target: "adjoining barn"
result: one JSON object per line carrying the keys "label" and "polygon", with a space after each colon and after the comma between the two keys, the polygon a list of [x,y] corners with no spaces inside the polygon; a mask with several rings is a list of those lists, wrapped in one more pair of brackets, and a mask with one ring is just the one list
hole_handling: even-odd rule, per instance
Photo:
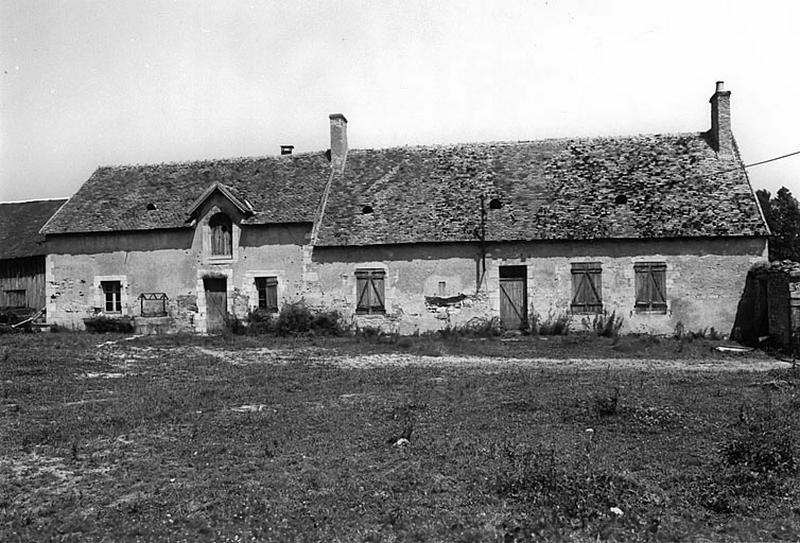
{"label": "adjoining barn", "polygon": [[23,312],[31,312],[25,310],[42,310],[45,306],[45,236],[40,234],[39,230],[66,201],[65,199],[0,203],[0,310],[3,314]]}
{"label": "adjoining barn", "polygon": [[693,133],[353,150],[347,144],[347,120],[340,114],[330,115],[331,148],[324,152],[296,154],[286,145],[278,156],[98,169],[47,226],[49,320],[67,326],[82,327],[84,318],[96,315],[133,316],[140,330],[220,330],[229,314],[244,318],[251,310],[274,312],[287,302],[298,300],[339,310],[355,323],[408,333],[464,324],[474,318],[497,318],[508,328],[525,328],[533,320],[565,315],[577,326],[610,312],[625,318],[624,331],[670,333],[679,322],[687,329],[711,328],[730,333],[749,268],[766,260],[768,231],[730,129],[730,94],[719,82],[711,102],[711,130]]}
{"label": "adjoining barn", "polygon": [[787,260],[773,262],[757,264],[748,272],[745,290],[740,303],[733,334],[734,339],[753,346],[767,345],[778,348],[789,354],[800,355],[800,263]]}

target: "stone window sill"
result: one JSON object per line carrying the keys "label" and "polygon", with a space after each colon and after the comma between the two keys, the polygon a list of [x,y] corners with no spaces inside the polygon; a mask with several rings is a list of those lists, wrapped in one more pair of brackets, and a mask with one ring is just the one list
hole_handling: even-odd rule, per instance
{"label": "stone window sill", "polygon": [[665,315],[668,313],[667,308],[650,309],[648,308],[634,308],[634,313],[642,315]]}
{"label": "stone window sill", "polygon": [[234,257],[230,256],[207,256],[207,262],[212,263],[231,263],[235,261]]}

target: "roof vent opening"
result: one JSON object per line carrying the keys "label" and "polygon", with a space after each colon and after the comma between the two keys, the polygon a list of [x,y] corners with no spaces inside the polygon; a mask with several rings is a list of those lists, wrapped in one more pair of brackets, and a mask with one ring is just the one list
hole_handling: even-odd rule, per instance
{"label": "roof vent opening", "polygon": [[495,198],[493,198],[489,203],[489,208],[493,210],[501,209],[503,204],[502,203],[499,199]]}
{"label": "roof vent opening", "polygon": [[293,152],[294,146],[292,145],[281,145],[280,148],[280,154],[283,155],[291,155]]}
{"label": "roof vent opening", "polygon": [[149,211],[153,211],[157,209],[157,206],[153,203],[149,203],[146,205],[146,209]]}
{"label": "roof vent opening", "polygon": [[626,204],[628,201],[627,195],[621,194],[616,196],[615,200],[615,204],[619,205]]}
{"label": "roof vent opening", "polygon": [[325,151],[325,155],[327,160],[330,161],[332,160],[332,154],[331,149],[329,149]]}
{"label": "roof vent opening", "polygon": [[373,209],[371,206],[367,205],[366,205],[362,207],[361,212],[363,214],[372,214],[374,210]]}

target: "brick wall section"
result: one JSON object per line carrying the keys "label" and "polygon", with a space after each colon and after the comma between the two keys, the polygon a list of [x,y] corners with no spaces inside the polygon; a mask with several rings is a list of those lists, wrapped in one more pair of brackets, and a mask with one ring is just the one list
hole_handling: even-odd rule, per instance
{"label": "brick wall section", "polygon": [[711,130],[710,135],[712,143],[716,150],[721,156],[730,157],[734,156],[734,144],[731,126],[730,91],[719,90],[710,98],[711,108]]}

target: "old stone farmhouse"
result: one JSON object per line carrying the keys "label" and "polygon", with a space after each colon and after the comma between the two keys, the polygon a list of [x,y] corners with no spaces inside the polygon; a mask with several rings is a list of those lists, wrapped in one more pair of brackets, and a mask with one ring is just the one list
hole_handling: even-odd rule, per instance
{"label": "old stone farmhouse", "polygon": [[66,201],[65,199],[0,203],[0,309],[13,309],[28,308],[37,310],[45,307],[45,236],[38,232],[47,221]]}
{"label": "old stone farmhouse", "polygon": [[730,334],[749,267],[766,259],[767,230],[731,132],[730,94],[720,83],[711,99],[711,129],[690,133],[373,149],[348,149],[346,117],[330,115],[330,150],[292,155],[289,145],[278,156],[99,168],[46,226],[48,319],[57,324],[80,328],[84,318],[99,314],[134,317],[140,329],[214,331],[229,313],[243,318],[253,309],[276,311],[285,303],[304,299],[308,304],[338,309],[353,322],[407,333],[463,324],[474,318],[499,318],[509,329],[524,326],[530,321],[568,314],[576,327],[604,311],[625,317],[624,330],[670,333],[679,321],[687,329],[712,327]]}

